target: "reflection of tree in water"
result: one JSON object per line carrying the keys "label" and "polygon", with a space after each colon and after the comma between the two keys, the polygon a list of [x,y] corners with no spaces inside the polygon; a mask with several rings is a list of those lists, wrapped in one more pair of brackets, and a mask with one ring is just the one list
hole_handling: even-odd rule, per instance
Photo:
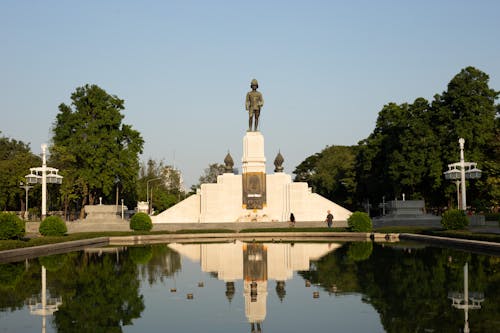
{"label": "reflection of tree in water", "polygon": [[121,332],[121,325],[130,325],[133,319],[139,317],[144,308],[143,298],[139,293],[139,284],[137,268],[130,258],[124,252],[119,259],[113,254],[106,254],[99,256],[91,256],[81,253],[71,258],[73,261],[57,272],[57,277],[48,277],[48,281],[58,280],[60,284],[56,293],[63,295],[62,304],[54,315],[54,323],[59,333],[64,332]]}
{"label": "reflection of tree in water", "polygon": [[21,308],[25,305],[25,301],[32,295],[38,293],[40,290],[40,266],[36,264],[32,266],[26,266],[24,262],[17,262],[11,263],[0,264],[0,311],[13,311]]}
{"label": "reflection of tree in water", "polygon": [[350,243],[348,249],[347,254],[349,258],[350,259],[354,261],[361,261],[365,260],[369,258],[373,250],[373,244],[370,240],[365,242],[356,242]]}
{"label": "reflection of tree in water", "polygon": [[179,254],[171,249],[165,244],[161,244],[141,247],[140,248],[151,250],[151,255],[148,261],[143,263],[139,268],[142,278],[147,278],[150,285],[154,285],[157,281],[164,282],[164,278],[171,276],[177,271],[181,269],[181,259]]}
{"label": "reflection of tree in water", "polygon": [[484,293],[485,297],[481,310],[475,312],[470,315],[470,324],[471,332],[496,332],[500,331],[496,318],[500,318],[500,258],[467,253],[453,250],[432,248],[408,249],[392,247],[373,243],[374,251],[367,259],[357,247],[353,253],[353,248],[348,244],[316,262],[316,270],[298,274],[329,291],[334,287],[339,292],[361,292],[364,301],[372,305],[380,315],[382,324],[387,332],[422,332],[427,329],[436,332],[457,332],[463,325],[463,314],[453,309],[447,296],[449,291],[461,289],[463,281],[463,266],[466,260],[469,264],[470,288]]}

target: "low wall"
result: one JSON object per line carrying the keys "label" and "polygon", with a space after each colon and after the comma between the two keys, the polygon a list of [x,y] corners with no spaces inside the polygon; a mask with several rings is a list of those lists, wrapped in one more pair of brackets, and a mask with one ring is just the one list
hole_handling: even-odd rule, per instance
{"label": "low wall", "polygon": [[81,250],[87,247],[100,246],[107,246],[109,243],[109,237],[99,237],[98,238],[88,239],[59,243],[16,249],[0,251],[0,263],[10,262],[43,256],[55,254]]}

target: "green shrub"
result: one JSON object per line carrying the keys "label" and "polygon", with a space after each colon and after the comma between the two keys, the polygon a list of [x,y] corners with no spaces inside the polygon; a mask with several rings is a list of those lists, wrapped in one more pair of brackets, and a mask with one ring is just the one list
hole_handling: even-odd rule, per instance
{"label": "green shrub", "polygon": [[448,230],[457,230],[466,229],[469,223],[468,217],[466,215],[464,211],[459,210],[455,209],[452,209],[445,212],[442,216],[441,223],[442,227]]}
{"label": "green shrub", "polygon": [[25,222],[16,215],[12,213],[0,213],[0,239],[5,239],[3,240],[9,239],[22,238],[25,233]]}
{"label": "green shrub", "polygon": [[39,231],[41,235],[48,236],[62,236],[66,234],[67,232],[67,228],[65,222],[58,216],[47,216],[40,224]]}
{"label": "green shrub", "polygon": [[356,212],[355,212],[347,219],[348,225],[351,231],[356,232],[368,232],[372,231],[372,222],[370,218],[367,213],[358,211]]}
{"label": "green shrub", "polygon": [[130,229],[134,230],[135,231],[150,231],[152,228],[152,222],[150,216],[145,213],[141,212],[140,212],[133,215],[130,221]]}

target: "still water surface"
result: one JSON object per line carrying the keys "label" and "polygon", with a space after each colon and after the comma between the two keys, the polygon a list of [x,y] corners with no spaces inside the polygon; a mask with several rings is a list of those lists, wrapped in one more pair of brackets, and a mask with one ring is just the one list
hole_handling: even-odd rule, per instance
{"label": "still water surface", "polygon": [[357,242],[343,243],[245,243],[237,241],[223,244],[170,244],[141,247],[94,249],[0,265],[0,332],[288,332],[464,332],[500,332],[500,257],[413,244]]}

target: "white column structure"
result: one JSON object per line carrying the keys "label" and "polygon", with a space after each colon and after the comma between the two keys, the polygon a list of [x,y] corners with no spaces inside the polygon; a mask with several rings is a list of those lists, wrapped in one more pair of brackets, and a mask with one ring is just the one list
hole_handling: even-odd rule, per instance
{"label": "white column structure", "polygon": [[466,194],[465,173],[465,169],[464,150],[464,146],[465,140],[462,138],[459,139],[460,151],[460,166],[461,186],[461,198],[462,196],[461,205],[461,210],[465,211],[467,206],[466,203]]}
{"label": "white column structure", "polygon": [[31,173],[25,176],[27,183],[35,184],[39,182],[42,186],[42,192],[41,215],[41,219],[43,220],[47,214],[46,210],[47,204],[46,205],[47,189],[47,183],[51,183],[62,184],[62,176],[58,174],[59,170],[55,168],[47,167],[46,160],[46,154],[47,144],[41,144],[42,154],[42,167],[38,167],[30,168]]}
{"label": "white column structure", "polygon": [[[467,206],[466,199],[466,179],[477,179],[481,177],[482,170],[477,169],[477,163],[473,162],[465,162],[464,155],[464,145],[465,141],[463,138],[459,138],[460,156],[460,161],[452,164],[448,164],[448,171],[444,172],[445,179],[456,181],[457,187],[457,194],[458,208],[465,211]],[[462,200],[458,200],[458,185],[460,182],[460,199]]]}
{"label": "white column structure", "polygon": [[46,216],[46,207],[47,187],[47,179],[46,174],[47,170],[46,159],[46,154],[47,144],[43,144],[41,145],[42,153],[42,166],[41,170],[42,174],[42,196],[41,219],[43,220]]}
{"label": "white column structure", "polygon": [[266,161],[264,150],[264,139],[263,135],[259,132],[255,131],[256,132],[247,132],[243,139],[243,146],[242,169],[243,173],[256,172],[260,172],[265,173],[266,169],[265,165]]}

